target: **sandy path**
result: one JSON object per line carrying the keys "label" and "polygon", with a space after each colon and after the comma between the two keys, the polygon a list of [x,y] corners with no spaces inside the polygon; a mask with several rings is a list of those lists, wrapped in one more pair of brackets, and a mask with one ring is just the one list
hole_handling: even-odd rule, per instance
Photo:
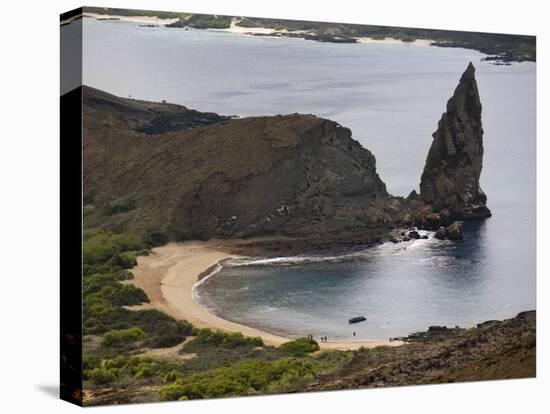
{"label": "sandy path", "polygon": [[[138,308],[153,308],[158,309],[178,319],[185,319],[200,328],[208,327],[228,331],[238,331],[247,336],[260,336],[266,344],[277,346],[292,339],[275,335],[223,319],[209,312],[192,299],[192,289],[201,274],[213,266],[221,260],[233,257],[223,250],[224,242],[213,240],[206,242],[189,242],[178,244],[172,243],[162,247],[155,248],[149,256],[142,256],[138,258],[138,265],[132,269],[134,276],[132,283],[144,290],[150,299],[150,303],[142,305]],[[402,343],[397,341],[364,341],[362,342],[336,342],[320,343],[321,348],[346,350],[383,345],[396,346]]]}

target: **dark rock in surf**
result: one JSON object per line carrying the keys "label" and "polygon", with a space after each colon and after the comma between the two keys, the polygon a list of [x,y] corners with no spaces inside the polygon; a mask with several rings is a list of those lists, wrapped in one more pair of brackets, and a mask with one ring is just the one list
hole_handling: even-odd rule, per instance
{"label": "dark rock in surf", "polygon": [[455,222],[445,228],[446,233],[449,240],[462,240],[463,238],[463,234],[462,225],[459,223]]}
{"label": "dark rock in surf", "polygon": [[442,226],[442,222],[440,214],[436,213],[430,213],[425,216],[423,220],[422,227],[423,228],[429,230],[435,230]]}
{"label": "dark rock in surf", "polygon": [[447,237],[447,233],[445,228],[444,227],[440,227],[436,232],[434,235],[435,238],[441,240],[446,239]]}

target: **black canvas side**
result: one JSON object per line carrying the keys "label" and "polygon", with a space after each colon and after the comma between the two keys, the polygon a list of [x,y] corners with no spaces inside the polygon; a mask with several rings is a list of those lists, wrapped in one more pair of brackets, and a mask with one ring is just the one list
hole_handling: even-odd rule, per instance
{"label": "black canvas side", "polygon": [[[82,85],[82,18],[60,27],[60,42],[61,85],[60,112],[60,356],[60,399],[82,406]],[[62,20],[70,14],[77,15],[81,13],[81,8],[61,16]]]}
{"label": "black canvas side", "polygon": [[81,405],[82,401],[82,213],[82,137],[81,133],[82,119],[81,112],[82,88],[80,87],[61,97],[61,148],[60,185],[61,191],[60,206],[60,232],[61,239],[60,246],[61,254],[60,258],[61,276],[60,306],[61,346],[61,378],[60,397],[70,402]]}
{"label": "black canvas side", "polygon": [[82,15],[83,11],[83,7],[80,7],[60,14],[60,23],[62,23],[66,22],[71,19],[76,18]]}

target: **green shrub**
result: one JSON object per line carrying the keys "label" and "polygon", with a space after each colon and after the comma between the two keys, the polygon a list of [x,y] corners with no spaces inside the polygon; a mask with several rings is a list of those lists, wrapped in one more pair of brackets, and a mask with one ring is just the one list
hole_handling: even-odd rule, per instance
{"label": "green shrub", "polygon": [[111,298],[112,304],[119,306],[125,306],[138,305],[145,302],[149,302],[148,298],[143,290],[131,284],[125,284],[114,292]]}
{"label": "green shrub", "polygon": [[192,27],[200,29],[213,28],[222,29],[229,28],[231,23],[231,18],[228,16],[219,16],[209,15],[193,14],[188,18],[183,21],[183,23]]}
{"label": "green shrub", "polygon": [[370,352],[375,353],[379,353],[377,354],[383,353],[391,349],[390,348],[390,347],[385,345],[381,345],[370,349]]}
{"label": "green shrub", "polygon": [[168,372],[167,372],[163,378],[164,382],[171,383],[177,380],[177,379],[181,378],[181,376],[177,371],[173,370]]}
{"label": "green shrub", "polygon": [[303,337],[305,338],[299,338],[295,340],[285,343],[280,346],[280,349],[287,353],[294,355],[305,355],[312,352],[318,351],[320,348],[318,344],[315,340]]}
{"label": "green shrub", "polygon": [[176,371],[177,365],[176,363],[148,357],[130,356],[119,355],[119,356],[113,358],[105,361],[104,365],[105,369],[112,369],[118,371],[119,376],[132,377],[136,379],[143,378],[150,378],[157,377],[158,379],[173,378],[175,380],[179,377],[179,373]]}
{"label": "green shrub", "polygon": [[115,280],[118,281],[123,281],[130,280],[134,278],[133,274],[130,271],[126,270],[122,270],[119,272],[115,272],[114,277]]}
{"label": "green shrub", "polygon": [[171,347],[176,345],[184,341],[186,337],[183,333],[184,329],[179,330],[175,330],[170,332],[161,333],[152,337],[147,341],[146,345],[152,348],[162,348]]}
{"label": "green shrub", "polygon": [[249,360],[236,363],[226,367],[217,368],[193,374],[187,377],[178,379],[174,382],[160,389],[159,393],[161,400],[175,400],[185,397],[189,399],[216,398],[221,397],[256,394],[268,392],[278,392],[286,390],[298,383],[314,378],[316,370],[315,362],[302,360],[294,358],[284,358],[275,361]]}
{"label": "green shrub", "polygon": [[200,329],[196,338],[188,344],[189,348],[194,348],[207,345],[208,346],[227,348],[250,347],[254,347],[263,346],[263,340],[259,337],[247,337],[239,332],[231,332],[229,333],[218,330],[212,330],[208,328]]}
{"label": "green shrub", "polygon": [[259,23],[247,18],[244,18],[242,19],[236,23],[237,26],[242,27],[250,28],[255,27],[261,27]]}
{"label": "green shrub", "polygon": [[126,251],[113,256],[110,262],[112,264],[123,269],[128,269],[137,266],[137,259],[136,261],[137,252],[133,251]]}
{"label": "green shrub", "polygon": [[89,265],[100,264],[105,264],[111,259],[121,253],[128,251],[138,251],[142,250],[146,247],[141,240],[134,236],[126,234],[116,234],[100,229],[89,229],[84,232],[83,253],[84,263]]}
{"label": "green shrub", "polygon": [[185,340],[186,336],[190,334],[193,328],[192,325],[184,321],[179,321],[157,310],[145,310],[133,311],[104,304],[94,303],[90,306],[85,306],[85,315],[84,326],[86,334],[94,334],[99,335],[110,330],[114,330],[127,329],[133,327],[138,327],[146,333],[149,338],[145,341],[145,345],[152,348],[158,348],[174,346]]}
{"label": "green shrub", "polygon": [[116,266],[111,263],[93,263],[95,264],[83,263],[83,276],[88,276],[94,274],[107,274],[116,273],[122,270],[120,267]]}
{"label": "green shrub", "polygon": [[137,305],[149,301],[144,291],[130,284],[121,284],[116,282],[102,287],[96,292],[90,292],[85,289],[84,298],[85,312],[86,310],[86,306],[95,303],[103,301],[103,302],[112,304],[114,306],[128,306]]}
{"label": "green shrub", "polygon": [[122,355],[118,355],[117,357],[105,361],[104,366],[107,369],[115,368],[118,369],[125,367],[128,362],[130,359],[127,357]]}
{"label": "green shrub", "polygon": [[126,198],[122,199],[118,199],[111,202],[106,206],[104,210],[105,214],[109,216],[117,214],[134,210],[136,207],[136,201],[132,198]]}
{"label": "green shrub", "polygon": [[160,230],[156,229],[148,229],[145,233],[143,240],[144,244],[149,247],[155,247],[165,245],[169,241],[168,237],[165,233]]}
{"label": "green shrub", "polygon": [[186,339],[186,336],[190,335],[193,328],[191,324],[185,321],[180,321],[157,310],[141,310],[143,311],[132,312],[128,315],[127,320],[131,325],[139,327],[145,331],[149,338],[146,342],[146,345],[152,348],[158,348],[174,346]]}
{"label": "green shrub", "polygon": [[84,371],[88,371],[101,366],[101,359],[99,356],[86,353],[84,353],[83,356],[82,367]]}
{"label": "green shrub", "polygon": [[136,342],[145,340],[147,336],[144,331],[136,327],[126,329],[109,331],[103,337],[101,344],[106,347],[128,344]]}
{"label": "green shrub", "polygon": [[164,401],[173,401],[178,400],[184,397],[188,399],[184,394],[185,390],[184,386],[180,382],[175,382],[160,388],[159,393],[160,399]]}
{"label": "green shrub", "polygon": [[404,35],[400,37],[400,40],[403,42],[412,43],[410,42],[415,42],[416,39],[413,37],[406,35]]}
{"label": "green shrub", "polygon": [[116,369],[94,368],[86,374],[88,378],[93,384],[98,385],[108,384],[114,382],[117,378],[117,373]]}
{"label": "green shrub", "polygon": [[354,356],[354,352],[352,351],[326,350],[322,351],[314,357],[316,361],[320,362],[319,369],[321,373],[331,372],[337,370],[341,368],[352,360]]}

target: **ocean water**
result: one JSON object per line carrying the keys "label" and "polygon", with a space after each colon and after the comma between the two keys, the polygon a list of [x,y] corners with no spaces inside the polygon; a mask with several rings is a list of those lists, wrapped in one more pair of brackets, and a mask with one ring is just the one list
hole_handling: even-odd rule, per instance
{"label": "ocean water", "polygon": [[[348,251],[336,257],[282,258],[276,261],[246,260],[231,263],[195,289],[196,299],[213,312],[225,318],[276,333],[293,336],[326,335],[333,340],[356,339],[381,339],[406,334],[436,324],[470,326],[485,320],[506,318],[536,306],[535,241],[535,151],[536,143],[535,118],[536,64],[527,62],[498,67],[479,60],[485,55],[471,50],[407,44],[328,44],[296,39],[263,38],[211,31],[140,27],[136,24],[116,21],[84,20],[84,83],[121,96],[178,103],[196,109],[240,116],[309,113],[335,120],[353,131],[353,137],[376,155],[378,172],[392,194],[405,195],[418,187],[427,152],[442,112],[469,60],[474,63],[483,107],[485,157],[481,181],[494,217],[484,221],[467,223],[463,242],[421,240],[399,245],[388,244],[364,251]],[[348,318],[365,314],[367,322],[348,326]]]}

